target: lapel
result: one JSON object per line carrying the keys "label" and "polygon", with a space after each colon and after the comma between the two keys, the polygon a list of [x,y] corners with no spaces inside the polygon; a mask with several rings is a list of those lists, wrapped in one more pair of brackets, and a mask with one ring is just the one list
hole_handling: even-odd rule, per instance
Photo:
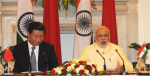
{"label": "lapel", "polygon": [[21,56],[24,56],[25,54],[25,59],[28,64],[29,62],[30,57],[29,54],[28,43],[29,42],[25,41],[22,48],[23,51],[22,51],[24,55]]}
{"label": "lapel", "polygon": [[44,57],[43,53],[45,49],[44,46],[45,48],[43,41],[39,46],[39,50],[38,63],[38,68],[40,68],[40,64],[41,65],[44,58]]}

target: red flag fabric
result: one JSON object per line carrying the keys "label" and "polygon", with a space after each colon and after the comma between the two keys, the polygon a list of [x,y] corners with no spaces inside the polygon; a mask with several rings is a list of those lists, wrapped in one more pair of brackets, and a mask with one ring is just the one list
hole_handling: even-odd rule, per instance
{"label": "red flag fabric", "polygon": [[117,32],[116,23],[116,18],[115,5],[115,1],[113,0],[103,0],[103,6],[102,19],[102,25],[107,27],[110,31],[110,35],[111,39],[110,37],[110,42],[115,43],[113,44],[118,44]]}
{"label": "red flag fabric", "polygon": [[15,59],[14,58],[11,52],[9,47],[7,47],[5,53],[4,54],[4,58],[8,61],[13,60],[11,59]]}
{"label": "red flag fabric", "polygon": [[60,33],[59,20],[58,9],[57,0],[45,0],[44,8],[43,23],[45,25],[46,33],[45,31],[44,41],[45,41],[54,45],[55,52],[58,59],[59,66],[60,65],[62,65],[61,51],[60,40]]}

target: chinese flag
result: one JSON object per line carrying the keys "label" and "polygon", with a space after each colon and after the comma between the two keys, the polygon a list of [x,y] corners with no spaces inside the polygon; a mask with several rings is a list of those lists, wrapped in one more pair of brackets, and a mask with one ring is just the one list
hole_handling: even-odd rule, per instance
{"label": "chinese flag", "polygon": [[11,59],[15,59],[14,58],[11,52],[9,47],[7,47],[5,53],[4,54],[4,58],[8,61],[13,60]]}
{"label": "chinese flag", "polygon": [[43,23],[45,25],[46,33],[45,31],[44,41],[45,41],[54,45],[55,52],[58,59],[59,66],[60,65],[62,65],[61,51],[61,47],[60,44],[61,46],[60,41],[60,33],[59,20],[58,9],[57,0],[45,0],[44,8]]}
{"label": "chinese flag", "polygon": [[116,18],[115,5],[115,1],[113,0],[103,0],[103,6],[102,19],[102,25],[107,27],[110,31],[110,42],[115,43],[113,44],[118,44],[117,32],[116,23]]}

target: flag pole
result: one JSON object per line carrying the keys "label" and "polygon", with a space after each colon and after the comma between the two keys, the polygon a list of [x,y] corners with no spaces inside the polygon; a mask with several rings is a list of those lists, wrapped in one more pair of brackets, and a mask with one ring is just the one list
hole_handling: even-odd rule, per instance
{"label": "flag pole", "polygon": [[7,66],[6,71],[9,75],[10,69],[9,71],[9,66],[10,62],[8,61],[11,61],[13,58],[14,60],[14,58],[9,47],[7,47],[5,53],[4,52],[4,57],[7,61]]}
{"label": "flag pole", "polygon": [[[144,59],[144,65],[145,63],[145,57]],[[145,45],[145,40],[144,43]]]}
{"label": "flag pole", "polygon": [[9,73],[9,60],[8,62],[8,75]]}
{"label": "flag pole", "polygon": [[[145,65],[143,70],[146,71],[146,66],[145,59],[146,55],[144,58],[144,65]],[[145,45],[145,40],[144,43]],[[147,50],[147,49],[146,48],[146,50]]]}
{"label": "flag pole", "polygon": [[146,68],[145,57],[144,60],[144,66],[145,64],[143,71],[146,71],[147,66]]}
{"label": "flag pole", "polygon": [[[9,73],[9,60],[8,62],[8,75]],[[8,43],[8,48],[10,45],[10,43]]]}
{"label": "flag pole", "polygon": [[[144,65],[145,63],[145,57],[144,59]],[[144,43],[145,45],[145,40]],[[146,50],[147,50],[147,49],[146,48]]]}

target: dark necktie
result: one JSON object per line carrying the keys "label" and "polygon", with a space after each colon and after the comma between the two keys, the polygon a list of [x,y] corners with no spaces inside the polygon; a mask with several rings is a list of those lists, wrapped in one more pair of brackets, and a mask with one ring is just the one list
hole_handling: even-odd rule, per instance
{"label": "dark necktie", "polygon": [[32,71],[37,71],[36,65],[36,61],[35,52],[34,53],[35,46],[31,47],[32,51],[31,55],[32,53],[31,57],[32,55],[31,59],[31,63]]}

